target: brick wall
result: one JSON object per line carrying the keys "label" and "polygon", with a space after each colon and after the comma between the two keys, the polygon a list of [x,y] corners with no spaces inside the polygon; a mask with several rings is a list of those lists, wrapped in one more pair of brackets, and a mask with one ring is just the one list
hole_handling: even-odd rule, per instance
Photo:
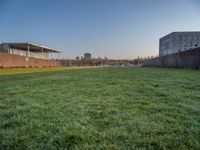
{"label": "brick wall", "polygon": [[164,56],[159,57],[144,61],[143,64],[143,66],[163,67],[176,67],[189,68],[193,68],[195,69],[200,68],[200,48],[196,48],[194,49],[185,51],[178,53],[176,53]]}
{"label": "brick wall", "polygon": [[0,67],[47,67],[60,66],[60,62],[59,61],[51,60],[46,60],[35,58],[28,57],[16,55],[6,53],[2,52],[0,52]]}

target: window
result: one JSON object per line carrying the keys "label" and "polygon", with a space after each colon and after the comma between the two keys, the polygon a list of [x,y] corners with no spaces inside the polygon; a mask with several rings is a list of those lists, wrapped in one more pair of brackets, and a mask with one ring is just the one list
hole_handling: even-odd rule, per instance
{"label": "window", "polygon": [[193,42],[191,40],[190,44],[190,47],[193,47]]}
{"label": "window", "polygon": [[180,41],[178,44],[179,47],[182,47],[182,43]]}
{"label": "window", "polygon": [[199,38],[197,34],[195,37],[195,40],[198,40]]}
{"label": "window", "polygon": [[187,35],[184,35],[184,40],[187,40]]}
{"label": "window", "polygon": [[161,49],[164,50],[165,48],[165,44],[162,44]]}
{"label": "window", "polygon": [[178,35],[178,40],[181,41],[182,41],[182,35],[180,35],[179,37]]}
{"label": "window", "polygon": [[189,37],[190,42],[191,40],[192,42],[193,37],[191,34]]}
{"label": "window", "polygon": [[168,50],[171,46],[171,42],[169,40],[167,43],[167,48]]}
{"label": "window", "polygon": [[187,43],[185,41],[184,46],[185,47],[187,47]]}

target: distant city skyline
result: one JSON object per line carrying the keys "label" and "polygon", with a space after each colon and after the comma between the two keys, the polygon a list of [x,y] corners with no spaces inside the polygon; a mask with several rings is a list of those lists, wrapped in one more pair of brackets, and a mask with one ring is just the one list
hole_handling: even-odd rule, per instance
{"label": "distant city skyline", "polygon": [[62,52],[61,58],[71,58],[75,59],[76,56],[81,56],[87,52],[91,53],[93,57],[102,57],[107,56],[108,58],[119,59],[133,59],[138,57],[155,56],[159,54],[159,39],[165,35],[175,31],[200,31],[200,0],[170,0],[166,1],[160,0],[81,0],[33,0],[35,1],[27,0],[0,0],[0,40],[6,42],[28,42],[46,44],[44,45],[52,47]]}

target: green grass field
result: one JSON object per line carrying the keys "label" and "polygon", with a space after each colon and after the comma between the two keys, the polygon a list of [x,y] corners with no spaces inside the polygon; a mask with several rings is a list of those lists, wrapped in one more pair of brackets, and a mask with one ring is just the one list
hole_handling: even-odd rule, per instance
{"label": "green grass field", "polygon": [[182,149],[200,149],[200,71],[195,70],[152,68],[105,67],[91,68],[80,68],[76,67],[66,68],[30,68],[0,69],[0,149],[100,149]]}

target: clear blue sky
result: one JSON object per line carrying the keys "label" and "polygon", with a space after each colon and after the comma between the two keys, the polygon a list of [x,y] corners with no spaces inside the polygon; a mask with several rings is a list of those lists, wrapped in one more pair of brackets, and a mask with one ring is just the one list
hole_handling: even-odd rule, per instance
{"label": "clear blue sky", "polygon": [[140,55],[141,57],[158,54],[158,42],[159,38],[173,31],[200,31],[200,0],[0,0],[0,40],[6,42],[27,42],[42,43],[62,51],[61,57],[66,58],[75,58],[75,56],[81,56],[85,52],[90,52],[95,57],[99,56],[102,57],[106,55],[109,58],[135,58]]}

